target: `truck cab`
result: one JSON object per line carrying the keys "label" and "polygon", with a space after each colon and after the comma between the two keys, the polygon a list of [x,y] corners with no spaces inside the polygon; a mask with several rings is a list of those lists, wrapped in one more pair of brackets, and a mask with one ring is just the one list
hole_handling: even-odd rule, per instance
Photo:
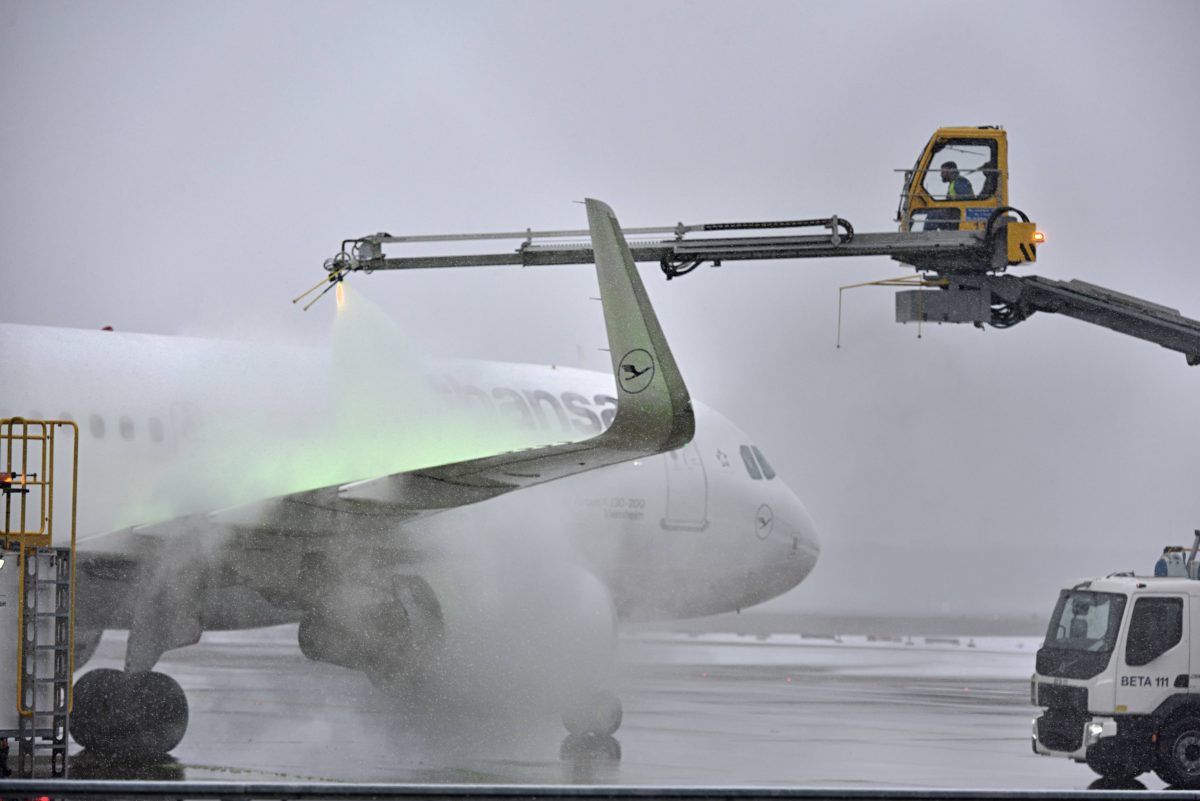
{"label": "truck cab", "polygon": [[1032,745],[1035,753],[1064,757],[1085,763],[1102,776],[1114,779],[1131,778],[1153,769],[1169,785],[1193,785],[1200,781],[1200,636],[1193,636],[1200,621],[1200,582],[1186,575],[1144,576],[1117,574],[1105,578],[1081,582],[1061,591],[1050,620],[1045,640],[1037,654],[1036,671],[1031,680],[1031,702],[1045,710],[1033,723]]}
{"label": "truck cab", "polygon": [[[940,127],[928,141],[911,170],[905,171],[905,181],[897,216],[900,231],[943,230],[981,231],[985,229],[991,216],[999,209],[1008,205],[1007,133],[998,126]],[[943,169],[946,164],[954,165],[951,170]]]}

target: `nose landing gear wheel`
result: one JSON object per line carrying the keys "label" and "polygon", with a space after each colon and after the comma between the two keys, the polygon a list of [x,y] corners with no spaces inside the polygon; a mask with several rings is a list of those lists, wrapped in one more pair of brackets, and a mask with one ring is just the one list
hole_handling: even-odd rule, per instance
{"label": "nose landing gear wheel", "polygon": [[182,740],[188,724],[188,706],[186,696],[177,682],[165,674],[154,672],[129,673],[112,669],[97,669],[85,674],[75,683],[71,727],[71,734],[79,745],[92,752],[137,755],[150,755],[168,752]]}
{"label": "nose landing gear wheel", "polygon": [[622,723],[623,711],[621,703],[615,694],[604,690],[591,690],[580,694],[570,705],[563,714],[563,724],[572,735],[592,735],[609,736],[615,733]]}
{"label": "nose landing gear wheel", "polygon": [[585,735],[569,734],[563,741],[560,747],[560,759],[565,762],[585,763],[620,762],[622,757],[621,745],[614,737],[607,735]]}

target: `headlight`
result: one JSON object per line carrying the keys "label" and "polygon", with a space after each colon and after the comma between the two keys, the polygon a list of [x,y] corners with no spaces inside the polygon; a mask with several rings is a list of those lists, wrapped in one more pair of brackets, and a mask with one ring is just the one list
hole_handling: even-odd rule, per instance
{"label": "headlight", "polygon": [[1103,732],[1103,726],[1099,723],[1093,722],[1088,724],[1087,729],[1088,736],[1094,739],[1098,739]]}

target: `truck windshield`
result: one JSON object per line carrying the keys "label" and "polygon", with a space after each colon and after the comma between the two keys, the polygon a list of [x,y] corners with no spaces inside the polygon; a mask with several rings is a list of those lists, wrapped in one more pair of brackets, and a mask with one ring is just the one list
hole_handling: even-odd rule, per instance
{"label": "truck windshield", "polygon": [[1109,653],[1113,650],[1126,602],[1126,596],[1121,594],[1071,590],[1063,590],[1051,617],[1044,648],[1102,653]]}

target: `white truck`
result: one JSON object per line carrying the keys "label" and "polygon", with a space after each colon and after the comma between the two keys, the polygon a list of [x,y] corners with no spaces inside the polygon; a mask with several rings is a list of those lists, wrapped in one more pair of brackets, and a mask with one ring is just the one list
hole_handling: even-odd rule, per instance
{"label": "white truck", "polygon": [[1151,770],[1171,786],[1200,784],[1200,579],[1200,563],[1196,559],[1200,536],[1199,530],[1193,548],[1168,547],[1150,577],[1124,573],[1080,582],[1060,592],[1031,682],[1031,703],[1046,709],[1033,723],[1032,745],[1035,753],[1069,758],[1086,764],[1106,779],[1128,779]]}

